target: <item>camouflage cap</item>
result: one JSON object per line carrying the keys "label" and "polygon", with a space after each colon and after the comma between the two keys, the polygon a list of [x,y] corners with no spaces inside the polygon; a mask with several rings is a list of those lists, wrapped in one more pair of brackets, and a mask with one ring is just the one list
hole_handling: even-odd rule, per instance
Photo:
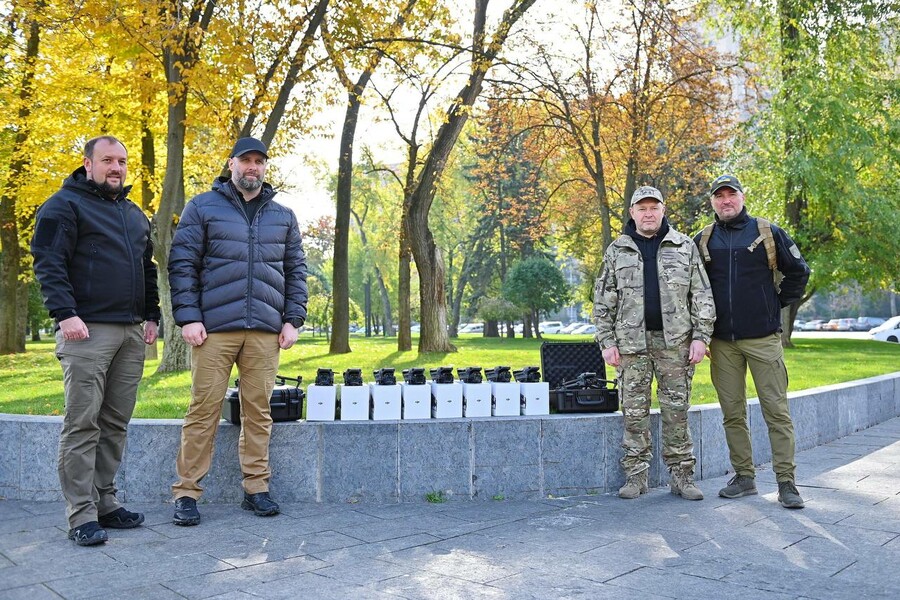
{"label": "camouflage cap", "polygon": [[663,204],[664,202],[663,196],[659,190],[650,186],[640,186],[633,194],[629,205],[632,206],[644,199],[652,198]]}
{"label": "camouflage cap", "polygon": [[738,179],[734,176],[729,174],[718,176],[710,185],[710,196],[714,195],[718,190],[725,187],[729,187],[735,190],[743,193],[743,189]]}

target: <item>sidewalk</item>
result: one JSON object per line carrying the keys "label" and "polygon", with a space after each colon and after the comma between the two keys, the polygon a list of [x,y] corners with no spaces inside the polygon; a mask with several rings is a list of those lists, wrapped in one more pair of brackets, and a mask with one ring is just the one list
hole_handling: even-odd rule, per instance
{"label": "sidewalk", "polygon": [[100,547],[80,548],[67,539],[63,504],[0,501],[0,598],[39,600],[46,598],[307,598],[311,599],[484,598],[754,598],[897,598],[900,578],[900,417],[797,455],[799,485],[806,509],[789,511],[777,503],[774,476],[768,468],[757,471],[759,495],[730,501],[715,495],[728,477],[700,481],[706,500],[689,503],[659,488],[633,502],[606,495],[526,502],[508,501],[391,504],[282,504],[283,515],[261,519],[235,505],[199,505],[204,522],[198,527],[182,528],[171,525],[172,504],[128,505],[147,514],[144,526],[128,531],[109,530],[110,542]]}

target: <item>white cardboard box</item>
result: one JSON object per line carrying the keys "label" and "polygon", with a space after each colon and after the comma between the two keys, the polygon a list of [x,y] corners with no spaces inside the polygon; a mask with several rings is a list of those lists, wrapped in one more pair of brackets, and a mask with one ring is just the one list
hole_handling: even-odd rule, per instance
{"label": "white cardboard box", "polygon": [[491,382],[492,392],[492,416],[518,416],[521,414],[520,403],[520,382],[515,382],[501,383],[495,382]]}
{"label": "white cardboard box", "polygon": [[399,420],[401,417],[401,388],[399,384],[387,385],[381,385],[370,383],[369,385],[371,401],[370,404],[370,416],[372,420]]}
{"label": "white cardboard box", "polygon": [[406,420],[411,419],[431,419],[431,390],[430,386],[426,384],[420,385],[410,385],[405,383],[401,383],[402,399],[402,419]]}
{"label": "white cardboard box", "polygon": [[319,386],[312,384],[307,387],[307,410],[306,421],[335,421],[336,394],[336,388],[333,386]]}
{"label": "white cardboard box", "polygon": [[462,418],[462,385],[458,382],[448,383],[442,384],[431,382],[431,409],[432,417],[437,418]]}
{"label": "white cardboard box", "polygon": [[521,414],[529,416],[538,415],[549,415],[549,382],[534,382],[532,383],[521,383]]}
{"label": "white cardboard box", "polygon": [[491,385],[488,381],[483,383],[463,383],[463,416],[468,417],[487,417],[491,416]]}
{"label": "white cardboard box", "polygon": [[369,420],[369,387],[365,385],[361,386],[350,386],[343,384],[338,385],[340,400],[340,421],[352,421]]}

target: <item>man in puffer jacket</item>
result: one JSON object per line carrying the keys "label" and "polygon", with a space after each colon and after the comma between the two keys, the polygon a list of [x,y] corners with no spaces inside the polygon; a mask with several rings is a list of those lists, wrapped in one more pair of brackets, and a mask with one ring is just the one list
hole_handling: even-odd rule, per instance
{"label": "man in puffer jacket", "polygon": [[272,422],[269,402],[278,368],[279,350],[293,347],[306,316],[307,293],[305,256],[294,212],[273,200],[276,192],[264,180],[268,157],[267,148],[261,141],[250,137],[238,139],[228,161],[231,177],[219,177],[210,191],[198,195],[185,206],[169,254],[169,278],[174,317],[192,351],[192,400],[183,424],[181,445],[176,464],[178,480],[172,487],[175,504],[174,524],[188,526],[201,522],[196,503],[202,493],[200,482],[210,469],[216,431],[233,364],[238,364],[241,429],[238,448],[243,480],[244,498],[241,506],[259,516],[277,515],[279,508],[269,495],[269,445]]}

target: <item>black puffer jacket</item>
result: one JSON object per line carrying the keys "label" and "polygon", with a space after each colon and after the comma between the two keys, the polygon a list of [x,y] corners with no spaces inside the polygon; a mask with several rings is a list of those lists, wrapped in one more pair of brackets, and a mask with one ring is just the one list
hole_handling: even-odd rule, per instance
{"label": "black puffer jacket", "polygon": [[213,190],[196,196],[185,206],[172,243],[168,266],[174,317],[178,326],[201,321],[209,333],[248,329],[280,333],[283,322],[294,319],[305,320],[307,299],[306,264],[296,217],[291,210],[271,199],[276,195],[270,184],[264,184],[260,205],[252,224],[248,221],[239,192],[226,176],[214,181]]}
{"label": "black puffer jacket", "polygon": [[[783,277],[779,292],[776,288],[763,243],[758,244],[752,252],[748,249],[760,235],[756,220],[743,210],[734,220],[726,222],[717,218],[708,245],[711,260],[706,266],[715,301],[717,316],[712,337],[729,341],[758,338],[773,334],[781,329],[781,308],[802,299],[811,271],[796,245],[782,229],[772,223],[771,228],[776,246],[777,266]],[[699,233],[694,240],[699,245],[701,237]]]}
{"label": "black puffer jacket", "polygon": [[130,185],[115,199],[107,198],[81,167],[65,180],[61,189],[48,199],[38,210],[31,249],[34,259],[34,270],[41,287],[45,305],[51,316],[59,321],[78,315],[85,322],[135,324],[146,320],[159,321],[159,304],[156,267],[152,260],[153,253],[149,220],[139,207],[126,198]]}

